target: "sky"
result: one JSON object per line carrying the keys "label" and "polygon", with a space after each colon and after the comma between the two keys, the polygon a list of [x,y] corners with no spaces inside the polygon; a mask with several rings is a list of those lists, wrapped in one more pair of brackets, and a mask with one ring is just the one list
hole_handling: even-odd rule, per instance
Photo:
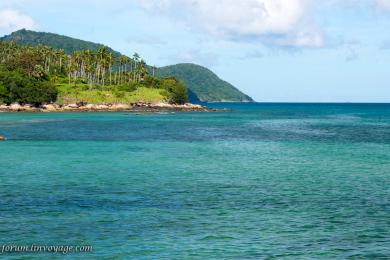
{"label": "sky", "polygon": [[137,52],[151,65],[162,66],[185,62],[190,62],[208,67],[218,75],[258,101],[263,102],[390,102],[390,0],[114,0],[0,0],[0,36],[22,28],[60,34],[104,44],[127,55]]}

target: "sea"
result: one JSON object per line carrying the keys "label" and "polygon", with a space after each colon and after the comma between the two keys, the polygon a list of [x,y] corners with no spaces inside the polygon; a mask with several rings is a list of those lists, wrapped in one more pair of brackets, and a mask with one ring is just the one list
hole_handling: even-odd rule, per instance
{"label": "sea", "polygon": [[[280,259],[390,259],[390,104],[240,103],[213,103],[208,106],[230,109],[216,112],[139,113],[0,113],[0,133],[8,139],[0,144],[0,258],[5,259]],[[93,252],[4,252],[8,245],[73,246],[91,245]]]}

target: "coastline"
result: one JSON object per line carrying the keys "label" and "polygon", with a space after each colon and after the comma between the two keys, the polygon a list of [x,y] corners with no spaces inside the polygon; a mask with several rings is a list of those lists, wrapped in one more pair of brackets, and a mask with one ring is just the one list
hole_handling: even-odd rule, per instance
{"label": "coastline", "polygon": [[45,112],[43,113],[52,112],[205,112],[220,111],[221,109],[210,108],[200,105],[188,103],[182,104],[157,103],[155,104],[149,103],[140,102],[132,104],[89,104],[83,103],[62,105],[56,104],[48,104],[37,107],[28,104],[22,105],[15,103],[8,105],[0,105],[0,112],[30,112],[34,113]]}

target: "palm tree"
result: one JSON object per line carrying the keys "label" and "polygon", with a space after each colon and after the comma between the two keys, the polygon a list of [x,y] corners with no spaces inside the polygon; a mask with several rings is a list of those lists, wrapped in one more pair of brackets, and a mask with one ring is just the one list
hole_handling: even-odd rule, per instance
{"label": "palm tree", "polygon": [[107,58],[109,69],[109,75],[110,81],[110,85],[112,85],[112,72],[113,58],[113,54],[110,52]]}
{"label": "palm tree", "polygon": [[64,50],[63,49],[59,49],[61,50],[56,51],[55,56],[58,58],[59,62],[59,66],[61,69],[62,65],[62,62],[64,58],[65,54]]}
{"label": "palm tree", "polygon": [[120,78],[119,78],[120,80],[119,84],[122,84],[123,75],[125,74],[126,67],[127,57],[125,55],[121,55],[119,59],[120,65]]}
{"label": "palm tree", "polygon": [[102,79],[101,81],[104,87],[104,79],[107,66],[107,57],[108,55],[106,46],[103,46],[98,50],[97,55],[97,77],[98,82],[100,78],[100,75]]}
{"label": "palm tree", "polygon": [[152,67],[152,76],[155,77],[155,72],[157,71],[157,67],[155,65],[153,66]]}
{"label": "palm tree", "polygon": [[137,62],[139,61],[140,57],[138,53],[134,53],[133,57],[134,63],[134,68],[133,81],[135,81],[137,77]]}
{"label": "palm tree", "polygon": [[139,61],[138,78],[138,82],[144,80],[144,77],[147,73],[146,67],[146,63],[142,58],[140,62]]}
{"label": "palm tree", "polygon": [[95,58],[93,53],[89,50],[83,52],[83,56],[84,64],[85,75],[90,86],[90,90],[91,89],[94,81],[93,74],[94,70],[94,60]]}

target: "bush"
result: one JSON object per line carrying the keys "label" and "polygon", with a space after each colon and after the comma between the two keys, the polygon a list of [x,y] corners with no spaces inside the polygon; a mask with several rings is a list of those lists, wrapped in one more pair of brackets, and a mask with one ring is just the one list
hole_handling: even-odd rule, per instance
{"label": "bush", "polygon": [[116,98],[124,98],[125,96],[125,92],[116,90],[114,90],[113,93]]}
{"label": "bush", "polygon": [[169,100],[171,103],[182,104],[188,102],[188,92],[183,82],[179,81],[175,78],[166,78],[161,81],[161,88],[165,89],[169,94]]}
{"label": "bush", "polygon": [[117,91],[130,92],[131,92],[135,91],[138,87],[137,83],[131,82],[126,84],[120,85],[119,85],[116,87]]}
{"label": "bush", "polygon": [[9,71],[0,66],[0,99],[4,102],[8,104],[16,102],[22,104],[32,104],[37,106],[43,103],[47,103],[56,101],[57,95],[57,89],[52,84],[47,81],[42,81],[32,77],[29,77],[26,75],[16,71]]}
{"label": "bush", "polygon": [[8,95],[8,92],[5,86],[1,83],[0,84],[0,104],[4,103],[5,102]]}
{"label": "bush", "polygon": [[146,74],[145,79],[143,82],[144,85],[148,87],[155,88],[160,88],[161,84],[161,80],[155,77],[154,77],[147,75]]}

